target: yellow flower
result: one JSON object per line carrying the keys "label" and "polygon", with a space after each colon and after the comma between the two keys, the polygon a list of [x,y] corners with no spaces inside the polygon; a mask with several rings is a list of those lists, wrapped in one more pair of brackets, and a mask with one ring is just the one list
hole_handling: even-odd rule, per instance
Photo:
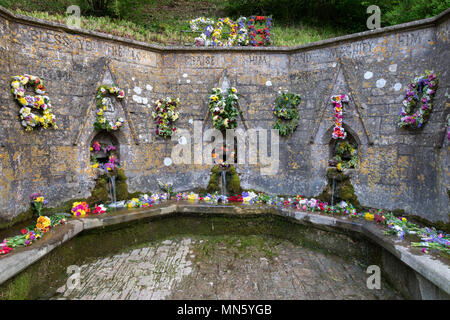
{"label": "yellow flower", "polygon": [[337,164],[337,169],[340,171],[342,171],[342,164],[340,163]]}
{"label": "yellow flower", "polygon": [[21,97],[23,98],[21,98],[18,100],[20,104],[25,105],[23,106],[28,105],[28,102],[24,99],[26,98]]}
{"label": "yellow flower", "polygon": [[98,168],[99,164],[100,163],[96,163],[91,166],[93,168]]}
{"label": "yellow flower", "polygon": [[406,222],[408,220],[406,218],[402,218],[402,222]]}
{"label": "yellow flower", "polygon": [[365,219],[369,221],[373,221],[374,219],[374,215],[373,215],[368,212],[365,214]]}

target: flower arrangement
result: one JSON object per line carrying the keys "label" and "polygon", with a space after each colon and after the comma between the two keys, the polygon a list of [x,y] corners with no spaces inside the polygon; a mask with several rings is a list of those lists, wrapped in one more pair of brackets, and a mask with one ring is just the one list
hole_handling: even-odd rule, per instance
{"label": "flower arrangement", "polygon": [[[101,145],[98,141],[94,141],[90,148],[91,156],[91,168],[100,168],[106,171],[113,171],[117,167],[119,167],[119,161],[116,154],[115,155],[116,147],[113,145],[109,145],[105,147]],[[102,150],[104,154],[108,156],[108,161],[102,164],[98,162],[97,155]]]}
{"label": "flower arrangement", "polygon": [[96,98],[97,102],[96,104],[97,110],[96,109],[97,118],[94,124],[94,129],[99,130],[103,129],[108,131],[113,130],[117,130],[124,125],[124,118],[118,118],[114,123],[104,118],[104,112],[107,108],[108,104],[108,99],[106,98],[109,94],[113,95],[118,99],[122,100],[125,96],[124,91],[115,86],[101,85],[97,90],[97,94]]}
{"label": "flower arrangement", "polygon": [[39,216],[36,221],[36,223],[21,230],[21,234],[16,236],[11,237],[4,239],[0,246],[0,254],[6,254],[10,252],[14,248],[21,246],[28,246],[38,239],[41,238],[43,233],[48,232],[52,228],[58,225],[66,223],[66,218],[64,214],[55,214],[49,217],[43,216]]}
{"label": "flower arrangement", "polygon": [[72,207],[71,211],[74,217],[84,217],[88,214],[89,214],[91,210],[89,208],[88,204],[85,202],[74,202],[72,206]]}
{"label": "flower arrangement", "polygon": [[337,162],[337,170],[342,171],[348,168],[356,168],[358,162],[358,158],[357,151],[353,144],[347,141],[341,141],[336,144],[335,149],[335,159]]}
{"label": "flower arrangement", "polygon": [[209,110],[211,114],[213,122],[213,127],[219,130],[233,129],[237,127],[237,120],[239,112],[237,108],[238,100],[238,95],[237,91],[234,87],[230,87],[227,92],[227,96],[225,98],[220,88],[213,88],[211,92],[209,104]]}
{"label": "flower arrangement", "polygon": [[171,137],[177,129],[174,125],[174,123],[179,117],[179,113],[176,109],[178,108],[179,103],[179,99],[173,99],[168,97],[161,99],[157,100],[155,104],[155,110],[152,114],[153,119],[157,122],[156,134],[163,137]]}
{"label": "flower arrangement", "polygon": [[174,193],[173,192],[173,184],[171,183],[164,183],[159,180],[158,179],[158,184],[161,190],[169,195],[170,198]]}
{"label": "flower arrangement", "polygon": [[333,131],[332,136],[335,139],[345,139],[346,137],[346,133],[342,125],[343,119],[343,104],[344,102],[348,102],[349,100],[348,96],[344,94],[340,95],[336,95],[331,97],[331,100],[334,106],[335,118],[335,126]]}
{"label": "flower arrangement", "polygon": [[103,204],[99,204],[101,205],[96,206],[92,212],[94,214],[103,214],[107,212],[107,209]]}
{"label": "flower arrangement", "polygon": [[[214,20],[203,17],[198,18],[190,21],[190,26],[192,31],[196,32],[200,29],[200,25],[205,25],[204,31],[199,37],[195,38],[195,46],[206,46],[229,47],[235,45],[236,43],[240,45],[248,45],[248,39],[247,37],[248,33],[245,24],[247,18],[241,17],[235,22],[228,17],[219,19],[216,24]],[[227,25],[230,29],[230,34],[224,43],[222,39],[223,27]]]}
{"label": "flower arrangement", "polygon": [[7,246],[7,241],[5,238],[0,245],[0,255],[4,255],[9,253],[9,252],[13,249]]}
{"label": "flower arrangement", "polygon": [[[291,134],[296,128],[298,124],[299,118],[299,113],[297,109],[298,105],[300,104],[301,98],[298,94],[285,92],[278,96],[275,101],[276,106],[273,109],[274,115],[278,118],[273,128],[279,130],[280,135],[285,136]],[[288,121],[288,124],[283,122]]]}
{"label": "flower arrangement", "polygon": [[132,208],[137,208],[141,207],[141,202],[140,204],[139,198],[132,198],[131,200],[127,201],[127,208],[131,209]]}
{"label": "flower arrangement", "polygon": [[37,216],[41,216],[41,211],[44,205],[45,205],[48,203],[43,196],[42,193],[34,193],[30,195],[30,199],[32,203],[32,205]]}
{"label": "flower arrangement", "polygon": [[[266,46],[271,44],[271,35],[270,31],[272,24],[272,18],[263,16],[251,16],[248,21],[249,37],[249,43],[253,46]],[[260,21],[265,21],[266,23],[265,27],[261,29],[256,29],[254,23]],[[260,36],[262,40],[257,40],[257,36]]]}
{"label": "flower arrangement", "polygon": [[39,216],[38,220],[37,218],[36,229],[40,232],[47,232],[49,229],[51,225],[51,219],[46,216]]}
{"label": "flower arrangement", "polygon": [[[402,108],[399,114],[398,121],[399,128],[419,128],[426,123],[431,112],[433,106],[432,102],[439,82],[437,75],[427,70],[424,75],[416,77],[413,82],[408,85],[405,97],[402,103]],[[422,105],[418,109],[418,110],[413,113],[414,108],[421,103]]]}
{"label": "flower arrangement", "polygon": [[[25,131],[32,131],[34,128],[42,126],[45,130],[49,127],[56,129],[58,128],[55,121],[55,116],[52,112],[50,98],[45,93],[45,88],[42,80],[38,77],[26,74],[24,75],[16,76],[12,77],[11,87],[11,91],[21,107],[19,112],[22,126],[26,128]],[[29,95],[25,95],[26,91],[25,86],[30,85],[34,87],[34,90],[37,95],[33,96]],[[31,112],[31,108],[42,110],[43,114],[40,116]]]}

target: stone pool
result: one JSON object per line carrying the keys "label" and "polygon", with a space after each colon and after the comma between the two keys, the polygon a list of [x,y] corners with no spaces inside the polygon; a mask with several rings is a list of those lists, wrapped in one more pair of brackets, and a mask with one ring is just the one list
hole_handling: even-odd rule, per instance
{"label": "stone pool", "polygon": [[[344,217],[335,217],[264,205],[252,206],[234,204],[218,205],[203,204],[187,201],[169,201],[149,208],[128,210],[122,209],[104,215],[75,219],[54,228],[32,246],[15,249],[15,253],[0,259],[0,299],[246,299],[448,299],[448,265],[446,261],[420,254],[420,249],[407,246],[410,242],[384,236],[382,227],[366,221],[358,221]],[[367,282],[369,276],[368,267],[374,265],[380,268],[380,289],[368,289]]]}

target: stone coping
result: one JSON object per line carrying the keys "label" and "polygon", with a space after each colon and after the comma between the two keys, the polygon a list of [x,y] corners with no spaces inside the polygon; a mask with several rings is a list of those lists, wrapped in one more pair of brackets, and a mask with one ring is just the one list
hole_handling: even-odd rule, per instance
{"label": "stone coping", "polygon": [[70,220],[65,224],[54,228],[31,246],[16,249],[11,253],[0,258],[0,284],[16,275],[57,247],[71,239],[84,230],[88,230],[126,223],[147,218],[166,217],[179,213],[189,213],[207,215],[248,216],[267,214],[272,214],[284,217],[297,223],[330,231],[336,230],[351,232],[365,236],[392,254],[408,266],[448,294],[450,294],[450,267],[448,263],[427,255],[413,253],[408,242],[400,240],[394,237],[386,237],[381,227],[372,222],[361,220],[356,221],[350,218],[326,216],[315,213],[298,211],[294,209],[264,205],[251,205],[239,204],[215,205],[184,201],[177,202],[169,201],[162,204],[155,205],[151,208],[123,210],[102,215]]}
{"label": "stone coping", "polygon": [[61,31],[73,34],[77,34],[89,36],[109,41],[116,42],[146,50],[164,53],[175,52],[208,52],[215,51],[224,52],[228,51],[247,52],[295,53],[315,49],[326,46],[332,47],[337,44],[344,42],[350,42],[368,38],[407,30],[411,30],[435,26],[441,22],[450,18],[450,8],[438,15],[434,17],[381,28],[342,36],[318,41],[302,45],[286,47],[219,47],[221,48],[213,47],[177,46],[167,46],[139,41],[91,30],[68,27],[68,25],[26,16],[13,13],[0,5],[0,15],[8,20],[26,25],[36,26],[57,31]]}

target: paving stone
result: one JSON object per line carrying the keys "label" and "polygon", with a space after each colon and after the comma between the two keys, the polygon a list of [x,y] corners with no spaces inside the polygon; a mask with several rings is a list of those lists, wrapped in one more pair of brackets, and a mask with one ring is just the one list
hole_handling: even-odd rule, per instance
{"label": "paving stone", "polygon": [[168,240],[150,244],[146,247],[99,259],[81,268],[82,285],[70,291],[64,286],[57,289],[54,299],[111,300],[129,299],[136,300],[185,299],[316,299],[320,300],[353,299],[400,299],[399,295],[384,284],[380,290],[369,290],[366,286],[367,275],[364,269],[356,263],[350,263],[338,257],[296,246],[288,242],[284,242],[272,248],[270,252],[276,252],[275,256],[266,256],[267,252],[251,248],[241,256],[237,247],[224,242],[219,244],[207,255],[202,255],[201,248],[203,241],[186,238],[177,240]]}

